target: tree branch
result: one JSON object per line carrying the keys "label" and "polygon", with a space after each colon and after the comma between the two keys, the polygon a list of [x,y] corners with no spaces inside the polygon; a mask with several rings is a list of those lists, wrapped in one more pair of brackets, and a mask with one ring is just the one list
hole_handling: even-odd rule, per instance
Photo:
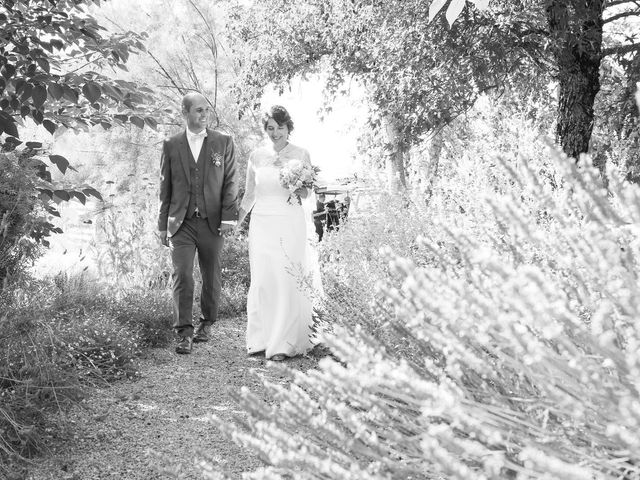
{"label": "tree branch", "polygon": [[633,4],[638,5],[638,1],[636,0],[612,0],[608,2],[607,2],[605,6],[605,9],[610,7],[627,4]]}
{"label": "tree branch", "polygon": [[628,53],[636,52],[640,52],[640,43],[635,43],[628,45],[623,45],[612,47],[607,48],[602,50],[602,55],[603,57],[611,55],[624,55]]}
{"label": "tree branch", "polygon": [[211,44],[202,38],[203,42],[210,50],[213,58],[214,66],[214,97],[212,106],[216,119],[216,126],[219,126],[219,117],[217,111],[218,81],[218,61],[217,43],[213,28],[207,19],[198,7],[193,0],[189,0],[189,2],[201,18],[209,33],[211,38]]}
{"label": "tree branch", "polygon": [[622,18],[624,18],[634,16],[640,16],[640,11],[633,10],[629,10],[612,16],[605,19],[603,19],[603,24],[604,24],[616,21]]}
{"label": "tree branch", "polygon": [[156,63],[160,68],[162,71],[164,75],[173,85],[175,89],[177,89],[180,94],[183,95],[186,93],[183,88],[177,85],[173,78],[165,68],[159,61],[151,52],[151,51],[147,49],[147,53]]}

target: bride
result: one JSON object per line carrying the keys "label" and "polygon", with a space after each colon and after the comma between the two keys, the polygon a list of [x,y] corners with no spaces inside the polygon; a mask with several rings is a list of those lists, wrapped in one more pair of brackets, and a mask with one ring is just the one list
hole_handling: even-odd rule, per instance
{"label": "bride", "polygon": [[310,157],[308,151],[289,142],[289,136],[293,130],[293,122],[290,115],[283,106],[274,106],[262,118],[263,127],[272,144],[255,150],[251,154],[248,161],[245,194],[241,203],[238,225],[242,223],[247,214],[251,212],[249,228],[249,251],[251,282],[248,294],[247,307],[248,318],[246,339],[248,353],[252,354],[264,351],[267,359],[279,361],[306,352],[311,348],[312,302],[308,292],[302,286],[300,281],[303,275],[308,278],[316,273],[317,259],[310,240],[312,236],[311,211],[305,208],[310,193],[309,189],[302,187],[295,192],[302,200],[301,204],[289,197],[289,190],[281,186],[279,180],[280,170],[290,162],[302,162],[310,166]]}

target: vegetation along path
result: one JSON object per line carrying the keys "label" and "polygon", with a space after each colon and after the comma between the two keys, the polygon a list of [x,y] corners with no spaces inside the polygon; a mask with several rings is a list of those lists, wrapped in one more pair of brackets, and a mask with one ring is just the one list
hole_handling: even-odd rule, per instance
{"label": "vegetation along path", "polygon": [[[119,382],[94,392],[71,410],[63,414],[70,428],[61,435],[51,434],[49,454],[31,466],[26,478],[31,480],[66,479],[81,480],[104,479],[198,479],[203,477],[196,465],[203,457],[197,453],[200,448],[208,457],[219,462],[234,478],[241,478],[241,472],[253,470],[262,464],[256,454],[242,449],[222,435],[206,418],[211,414],[230,420],[239,413],[231,393],[245,386],[267,398],[260,377],[276,382],[284,382],[288,379],[271,368],[263,356],[246,356],[244,344],[245,318],[224,319],[214,325],[212,341],[195,345],[191,355],[175,355],[173,346],[149,350],[140,362],[136,380]],[[298,357],[285,361],[291,368],[305,370],[316,365],[317,361],[310,357]]]}

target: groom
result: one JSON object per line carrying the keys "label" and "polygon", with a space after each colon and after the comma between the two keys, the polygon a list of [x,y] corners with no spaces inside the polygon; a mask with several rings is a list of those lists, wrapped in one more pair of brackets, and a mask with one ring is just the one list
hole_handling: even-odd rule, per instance
{"label": "groom", "polygon": [[[158,228],[161,243],[170,249],[173,268],[173,292],[174,328],[178,336],[176,352],[180,354],[191,354],[192,342],[205,342],[209,340],[209,327],[217,318],[221,286],[221,252],[223,244],[223,233],[233,229],[237,220],[237,194],[236,165],[232,137],[206,128],[209,114],[209,105],[205,97],[198,93],[189,93],[182,98],[182,112],[187,128],[180,133],[164,141],[161,159]],[[193,269],[196,250],[202,276],[201,309],[202,315],[195,331],[192,321],[194,288]]]}

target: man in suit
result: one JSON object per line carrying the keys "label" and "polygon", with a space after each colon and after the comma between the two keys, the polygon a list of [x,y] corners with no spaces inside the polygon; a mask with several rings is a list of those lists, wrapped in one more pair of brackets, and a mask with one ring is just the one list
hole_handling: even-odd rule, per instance
{"label": "man in suit", "polygon": [[[191,352],[193,342],[204,342],[209,340],[210,325],[216,321],[221,289],[221,254],[223,243],[223,233],[233,229],[237,220],[237,198],[238,190],[234,144],[231,137],[206,128],[209,114],[209,105],[205,97],[198,93],[188,93],[182,99],[182,112],[187,127],[184,131],[164,141],[161,159],[158,228],[161,242],[170,249],[173,268],[172,278],[173,290],[174,329],[178,336],[177,353],[186,354]],[[198,255],[202,281],[200,322],[195,330],[192,321],[194,288],[193,269],[196,250]]]}

